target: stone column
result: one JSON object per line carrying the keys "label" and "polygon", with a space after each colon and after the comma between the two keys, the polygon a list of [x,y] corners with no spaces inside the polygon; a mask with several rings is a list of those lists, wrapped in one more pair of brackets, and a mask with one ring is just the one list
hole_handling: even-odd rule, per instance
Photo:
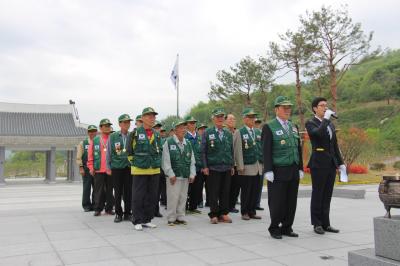
{"label": "stone column", "polygon": [[72,172],[71,179],[72,182],[81,182],[82,180],[82,178],[79,171],[79,167],[77,163],[76,164],[77,148],[75,147],[73,148],[75,149],[71,151],[71,168]]}
{"label": "stone column", "polygon": [[0,146],[0,186],[4,186],[6,184],[5,181],[4,173],[5,157],[5,148],[4,146]]}
{"label": "stone column", "polygon": [[47,157],[47,161],[48,165],[47,164],[46,181],[49,183],[55,183],[56,181],[56,166],[55,162],[56,158],[56,149],[55,147],[51,147],[51,150],[46,153]]}

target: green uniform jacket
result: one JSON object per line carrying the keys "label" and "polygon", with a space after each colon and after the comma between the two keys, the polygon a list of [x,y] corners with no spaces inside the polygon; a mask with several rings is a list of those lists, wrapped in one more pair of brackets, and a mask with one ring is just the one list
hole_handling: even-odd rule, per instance
{"label": "green uniform jacket", "polygon": [[108,150],[107,149],[108,153],[107,163],[110,169],[123,169],[131,166],[131,165],[128,159],[127,147],[128,143],[127,144],[128,133],[124,139],[120,131],[111,134],[109,139]]}

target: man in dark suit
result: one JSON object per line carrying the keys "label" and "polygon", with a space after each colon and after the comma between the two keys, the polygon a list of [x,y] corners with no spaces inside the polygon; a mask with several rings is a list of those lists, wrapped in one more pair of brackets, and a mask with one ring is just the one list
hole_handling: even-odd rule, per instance
{"label": "man in dark suit", "polygon": [[275,106],[276,118],[263,126],[262,133],[263,150],[264,176],[268,181],[268,202],[270,213],[271,223],[268,229],[272,237],[276,239],[282,239],[282,235],[293,237],[298,237],[298,234],[293,231],[292,227],[294,220],[296,210],[299,180],[304,175],[300,139],[297,127],[289,121],[292,104],[287,97],[279,96],[275,100],[274,104]]}
{"label": "man in dark suit", "polygon": [[335,114],[332,110],[328,109],[327,100],[321,97],[317,97],[312,102],[312,107],[315,117],[306,122],[306,128],[311,141],[312,151],[308,166],[311,172],[312,184],[311,211],[311,222],[314,227],[314,231],[318,234],[324,234],[326,230],[328,232],[338,233],[340,231],[331,226],[329,216],[331,200],[337,168],[344,172],[346,168],[339,150],[334,126],[330,120]]}

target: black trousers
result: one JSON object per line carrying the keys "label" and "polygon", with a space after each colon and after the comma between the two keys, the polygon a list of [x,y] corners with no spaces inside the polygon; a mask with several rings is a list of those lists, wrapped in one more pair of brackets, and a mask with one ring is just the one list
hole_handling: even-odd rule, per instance
{"label": "black trousers", "polygon": [[167,202],[166,191],[166,181],[164,172],[161,169],[161,172],[159,176],[159,182],[157,198],[157,202],[155,208],[155,213],[156,215],[159,211],[160,209],[160,204],[165,205],[165,207]]}
{"label": "black trousers", "polygon": [[94,203],[94,179],[92,175],[90,174],[89,169],[85,167],[84,169],[85,173],[82,177],[83,188],[82,197],[82,207],[85,209],[93,209],[95,204]]}
{"label": "black trousers", "polygon": [[155,206],[158,202],[157,199],[159,180],[159,174],[155,174],[153,175],[133,175],[132,192],[133,193],[132,200],[133,224],[142,224],[150,222],[154,218],[154,214]]}
{"label": "black trousers", "polygon": [[203,174],[199,171],[198,171],[195,178],[194,182],[189,184],[188,193],[188,209],[191,210],[195,210],[201,200],[203,191]]}
{"label": "black trousers", "polygon": [[[120,169],[112,169],[112,177],[114,182],[115,202],[115,210],[116,214],[121,216],[124,214],[128,215],[131,213],[132,191],[132,180],[131,171],[130,167]],[[124,202],[124,211],[123,213],[121,203],[122,197]]]}
{"label": "black trousers", "polygon": [[258,179],[256,191],[256,207],[261,207],[260,205],[261,203],[262,191],[264,183],[264,179],[262,175],[258,175],[259,178]]}
{"label": "black trousers", "polygon": [[231,175],[231,183],[229,199],[229,208],[230,210],[234,208],[235,208],[239,193],[241,189],[241,185],[237,171],[235,169],[235,173],[232,177]]}
{"label": "black trousers", "polygon": [[99,211],[100,213],[104,208],[105,210],[106,211],[112,211],[113,209],[114,202],[113,189],[113,181],[112,176],[110,176],[105,173],[95,173],[94,178],[94,191],[95,207],[95,211]]}
{"label": "black trousers", "polygon": [[[201,185],[202,189],[201,197],[199,203],[203,203],[201,202],[205,201],[205,205],[208,206],[209,206],[208,199],[209,199],[208,195],[208,191],[207,178],[209,177],[203,174],[203,178],[202,183]],[[203,187],[205,190],[205,199],[203,199]]]}
{"label": "black trousers", "polygon": [[207,196],[210,208],[210,213],[208,214],[210,218],[217,217],[228,214],[229,212],[229,196],[230,192],[231,172],[230,170],[222,172],[215,171],[210,169],[207,179],[207,184],[209,192]]}
{"label": "black trousers", "polygon": [[[289,233],[293,231],[292,226],[294,221],[297,204],[297,199],[299,183],[299,172],[297,164],[289,167],[285,167],[285,171],[279,171],[285,173],[285,178],[279,178],[279,176],[275,176],[275,178],[273,182],[268,181],[268,202],[271,220],[270,226],[268,230],[272,233]],[[274,175],[276,175],[277,171],[274,171]]]}
{"label": "black trousers", "polygon": [[336,174],[336,170],[333,166],[329,168],[311,168],[312,189],[311,202],[311,221],[312,225],[317,226],[321,226],[325,227],[330,226],[330,220],[329,216],[330,210],[330,206],[334,185]]}
{"label": "black trousers", "polygon": [[240,175],[238,176],[241,192],[240,196],[241,202],[241,213],[242,215],[247,214],[251,216],[256,214],[257,188],[258,190],[259,176],[261,175],[248,176],[244,175]]}

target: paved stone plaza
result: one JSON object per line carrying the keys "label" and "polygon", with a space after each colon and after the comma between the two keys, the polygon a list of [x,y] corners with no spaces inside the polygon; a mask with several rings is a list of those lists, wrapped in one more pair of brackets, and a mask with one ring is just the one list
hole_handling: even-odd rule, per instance
{"label": "paved stone plaza", "polygon": [[[25,265],[208,265],[212,264],[247,265],[347,265],[347,251],[373,247],[373,230],[372,217],[382,216],[385,212],[379,200],[376,185],[352,187],[366,189],[366,199],[333,198],[331,208],[331,219],[332,225],[342,230],[340,234],[327,233],[321,236],[314,233],[310,225],[309,210],[310,198],[299,198],[294,229],[301,236],[295,239],[286,237],[282,240],[272,239],[267,232],[268,216],[265,211],[261,212],[262,220],[242,221],[239,214],[232,214],[233,224],[225,224],[211,225],[206,215],[208,209],[203,209],[203,214],[187,216],[189,224],[185,226],[167,227],[165,217],[152,220],[159,226],[155,229],[146,229],[142,232],[135,232],[131,222],[113,223],[114,216],[93,217],[93,212],[85,213],[80,206],[81,184],[64,183],[52,185],[40,184],[22,184],[0,187],[0,265],[14,266]],[[263,206],[267,207],[266,199],[263,199]],[[393,210],[393,214],[398,214],[399,210]]]}

